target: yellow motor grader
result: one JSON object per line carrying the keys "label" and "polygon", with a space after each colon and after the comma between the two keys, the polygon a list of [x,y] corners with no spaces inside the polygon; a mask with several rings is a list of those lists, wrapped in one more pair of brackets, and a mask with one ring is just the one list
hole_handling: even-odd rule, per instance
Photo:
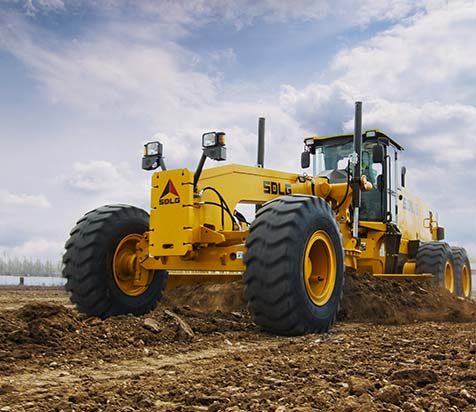
{"label": "yellow motor grader", "polygon": [[[196,171],[185,169],[166,170],[161,142],[146,143],[142,169],[155,171],[152,176],[150,217],[146,211],[127,205],[107,205],[89,212],[79,220],[65,246],[64,273],[72,301],[82,313],[102,317],[123,314],[141,315],[155,308],[164,288],[188,282],[243,280],[245,297],[254,322],[272,333],[291,335],[327,331],[335,321],[342,298],[345,272],[369,273],[381,278],[422,280],[429,279],[461,297],[469,297],[471,292],[471,274],[469,261],[464,248],[451,247],[444,241],[444,230],[438,223],[437,214],[405,189],[406,169],[399,164],[402,147],[394,140],[379,130],[362,131],[362,104],[356,102],[354,133],[332,136],[313,136],[305,139],[301,162],[304,169],[312,168],[312,173],[290,173],[264,168],[264,118],[259,122],[257,167],[233,164],[204,169],[206,158],[218,161],[226,160],[225,133],[209,132],[202,135],[203,152]],[[256,204],[256,215],[251,223],[236,209],[239,204]]]}

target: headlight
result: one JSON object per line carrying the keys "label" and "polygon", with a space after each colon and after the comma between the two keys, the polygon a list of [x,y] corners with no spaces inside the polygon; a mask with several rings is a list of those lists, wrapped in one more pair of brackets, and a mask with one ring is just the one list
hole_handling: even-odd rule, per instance
{"label": "headlight", "polygon": [[306,139],[305,140],[305,145],[308,146],[312,146],[314,143],[314,138],[308,138]]}
{"label": "headlight", "polygon": [[157,156],[157,155],[161,156],[162,154],[162,145],[158,142],[150,142],[145,145],[144,154],[146,156]]}

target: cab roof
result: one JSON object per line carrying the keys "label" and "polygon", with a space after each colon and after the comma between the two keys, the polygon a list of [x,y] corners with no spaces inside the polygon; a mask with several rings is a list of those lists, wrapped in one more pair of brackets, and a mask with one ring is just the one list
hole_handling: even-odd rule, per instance
{"label": "cab roof", "polygon": [[[404,150],[404,148],[394,140],[379,129],[368,129],[363,134],[363,138],[377,137],[378,138],[385,141],[386,140],[395,147],[399,150]],[[311,136],[306,138],[305,141],[311,138],[315,141],[319,141],[330,140],[336,138],[348,137],[352,138],[354,134],[350,133],[343,134],[326,136]]]}

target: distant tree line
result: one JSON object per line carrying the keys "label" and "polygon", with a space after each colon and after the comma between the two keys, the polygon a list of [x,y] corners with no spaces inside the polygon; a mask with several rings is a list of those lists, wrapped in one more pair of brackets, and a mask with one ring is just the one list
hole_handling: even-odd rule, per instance
{"label": "distant tree line", "polygon": [[57,276],[61,274],[61,261],[56,262],[54,263],[48,260],[44,261],[38,259],[10,257],[5,255],[0,258],[0,275],[20,275],[27,276],[25,275],[40,276]]}

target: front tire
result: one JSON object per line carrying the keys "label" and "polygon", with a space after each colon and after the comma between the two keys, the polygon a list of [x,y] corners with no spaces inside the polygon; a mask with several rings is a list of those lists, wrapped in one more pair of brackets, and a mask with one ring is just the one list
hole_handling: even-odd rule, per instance
{"label": "front tire", "polygon": [[136,250],[144,234],[149,228],[149,215],[141,209],[126,205],[107,205],[91,211],[81,218],[71,232],[65,247],[63,276],[67,279],[66,288],[70,293],[71,300],[82,313],[103,318],[120,314],[142,315],[155,308],[165,285],[166,271],[145,271],[136,264]]}
{"label": "front tire", "polygon": [[246,270],[244,276],[245,294],[254,322],[264,329],[274,333],[285,335],[297,335],[316,332],[326,332],[335,321],[342,297],[344,278],[344,264],[342,240],[340,231],[331,208],[323,199],[310,196],[283,196],[264,205],[259,211],[250,228],[250,233],[246,241],[247,252],[245,256]]}

